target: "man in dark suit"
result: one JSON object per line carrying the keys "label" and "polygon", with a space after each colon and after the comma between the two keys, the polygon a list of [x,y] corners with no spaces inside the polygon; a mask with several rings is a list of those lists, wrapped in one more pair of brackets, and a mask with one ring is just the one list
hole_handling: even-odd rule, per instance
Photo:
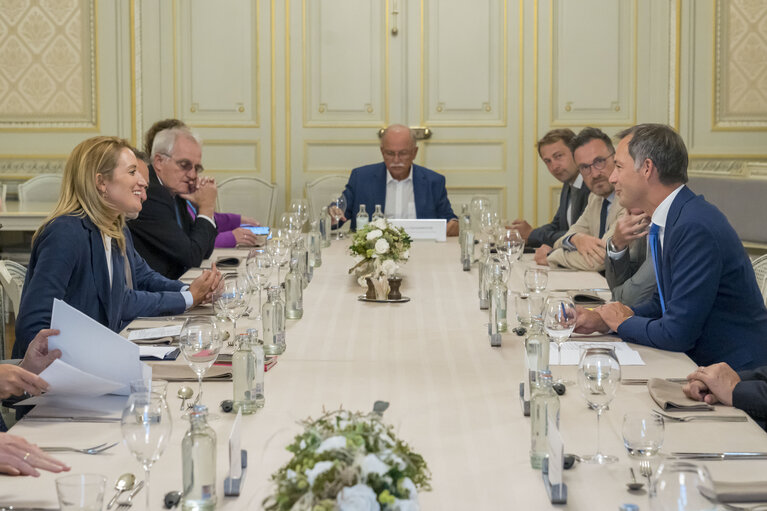
{"label": "man in dark suit", "polygon": [[[191,267],[199,266],[203,259],[209,257],[213,250],[217,233],[214,214],[217,191],[215,183],[198,177],[203,170],[201,163],[201,142],[186,128],[174,128],[161,132],[156,136],[152,150],[152,164],[149,168],[149,187],[147,191],[147,199],[138,218],[128,223],[138,252],[154,270],[171,279],[176,279]],[[199,212],[193,220],[187,209],[187,200],[191,201]]]}
{"label": "man in dark suit", "polygon": [[569,145],[575,134],[572,130],[566,128],[552,130],[545,134],[537,143],[539,155],[553,177],[563,183],[558,209],[552,221],[534,229],[525,219],[517,219],[513,221],[511,226],[516,229],[525,240],[528,247],[542,247],[547,253],[551,251],[555,242],[565,234],[572,224],[576,222],[581,215],[587,204],[590,191],[584,182],[573,159]]}
{"label": "man in dark suit", "polygon": [[384,161],[379,163],[360,167],[353,170],[343,193],[347,204],[341,220],[352,219],[351,229],[356,229],[356,217],[361,205],[365,204],[367,213],[372,215],[376,204],[382,205],[386,215],[392,218],[410,218],[443,219],[447,221],[446,232],[448,236],[458,235],[458,223],[447,196],[444,176],[426,168],[413,163],[418,150],[415,138],[408,127],[400,125],[390,125],[384,132],[381,138],[381,151]]}
{"label": "man in dark suit", "polygon": [[623,340],[667,350],[684,352],[699,366],[725,361],[736,370],[751,369],[767,364],[767,312],[749,259],[736,233],[719,210],[686,187],[688,158],[684,142],[671,127],[645,123],[619,133],[620,142],[615,157],[615,169],[610,177],[620,201],[626,208],[638,208],[650,215],[649,248],[656,276],[656,290],[652,299],[630,308],[616,301],[592,311],[580,310],[576,330],[582,333],[615,330]]}

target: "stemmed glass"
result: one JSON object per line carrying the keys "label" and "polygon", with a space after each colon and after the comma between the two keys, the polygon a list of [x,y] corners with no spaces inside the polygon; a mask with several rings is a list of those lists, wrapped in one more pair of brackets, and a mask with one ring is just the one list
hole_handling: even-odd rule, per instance
{"label": "stemmed glass", "polygon": [[150,471],[152,464],[160,458],[168,444],[172,429],[171,416],[166,402],[159,393],[142,391],[131,394],[123,411],[121,419],[121,430],[123,439],[127,447],[142,465],[145,472],[146,509],[151,509],[150,502]]}
{"label": "stemmed glass", "polygon": [[340,229],[339,221],[347,207],[347,202],[345,196],[341,194],[331,202],[331,206],[330,211],[336,226],[336,239],[343,239],[343,234]]}
{"label": "stemmed glass", "polygon": [[302,230],[306,223],[309,219],[309,204],[307,199],[292,199],[290,206],[290,211],[293,213],[298,215],[300,219]]}
{"label": "stemmed glass", "polygon": [[286,230],[284,229],[277,229],[272,232],[272,236],[267,243],[267,250],[272,259],[272,264],[277,267],[277,285],[280,285],[280,268],[289,262],[291,247],[291,241]]}
{"label": "stemmed glass", "polygon": [[[550,296],[546,301],[544,317],[544,325],[547,333],[555,342],[557,346],[557,364],[561,365],[561,346],[570,336],[575,327],[576,319],[576,310],[573,302],[568,296]],[[557,382],[562,383],[561,378]]]}
{"label": "stemmed glass", "polygon": [[538,293],[543,291],[546,289],[548,281],[548,269],[532,267],[525,270],[524,281],[525,286],[528,293]]}
{"label": "stemmed glass", "polygon": [[521,256],[524,250],[525,243],[519,232],[515,229],[504,228],[501,232],[498,241],[498,248],[504,252],[505,252],[509,259],[510,263],[516,262]]}
{"label": "stemmed glass", "polygon": [[[241,274],[232,274],[224,276],[214,293],[213,298],[220,308],[233,323],[233,337],[236,338],[237,332],[237,320],[243,315],[247,308],[249,301],[249,282],[246,276]],[[229,345],[233,345],[233,338]]]}
{"label": "stemmed glass", "polygon": [[257,288],[258,294],[258,308],[256,318],[260,323],[261,320],[262,296],[262,291],[268,282],[268,279],[271,272],[272,259],[269,253],[263,249],[252,249],[249,253],[246,262],[246,271],[253,287]]}
{"label": "stemmed glass", "polygon": [[282,228],[286,231],[291,243],[294,243],[301,235],[303,223],[300,214],[296,213],[286,212],[281,215],[280,226]]}
{"label": "stemmed glass", "polygon": [[602,464],[616,463],[619,459],[615,456],[602,454],[599,441],[600,419],[602,413],[613,399],[621,378],[621,368],[613,348],[603,347],[588,347],[584,351],[579,364],[578,375],[579,386],[584,397],[589,406],[597,411],[597,449],[596,454],[588,456],[582,456],[582,460],[587,463]]}
{"label": "stemmed glass", "polygon": [[471,198],[470,207],[470,215],[472,227],[472,231],[478,234],[480,229],[480,225],[479,220],[481,211],[491,209],[492,205],[489,198],[481,196],[476,196]]}
{"label": "stemmed glass", "polygon": [[479,227],[483,236],[484,241],[489,244],[494,241],[496,237],[495,234],[500,222],[498,214],[494,211],[488,208],[484,208],[479,213]]}
{"label": "stemmed glass", "polygon": [[179,338],[179,345],[182,355],[190,367],[196,374],[198,378],[198,394],[195,400],[195,404],[201,404],[203,376],[215,361],[222,347],[222,340],[214,319],[203,316],[188,317],[183,326]]}

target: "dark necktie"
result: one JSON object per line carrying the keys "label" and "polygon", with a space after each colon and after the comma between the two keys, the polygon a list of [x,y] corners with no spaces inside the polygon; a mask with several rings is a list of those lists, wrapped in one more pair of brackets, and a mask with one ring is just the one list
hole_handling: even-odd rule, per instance
{"label": "dark necktie", "polygon": [[608,210],[610,203],[607,199],[603,199],[603,201],[600,215],[600,219],[599,238],[603,238],[601,237],[605,234],[607,220]]}
{"label": "dark necktie", "polygon": [[659,238],[659,226],[653,223],[651,225],[648,237],[651,254],[656,278],[656,282],[659,294],[661,307],[664,314],[665,314],[665,302],[662,289],[661,258],[662,253]]}

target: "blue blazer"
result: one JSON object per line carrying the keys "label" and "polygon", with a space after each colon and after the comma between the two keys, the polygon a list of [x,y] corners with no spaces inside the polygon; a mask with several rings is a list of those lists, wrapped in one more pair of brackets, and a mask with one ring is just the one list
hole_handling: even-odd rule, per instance
{"label": "blue blazer", "polygon": [[662,286],[667,312],[662,312],[657,288],[651,299],[634,307],[635,315],[619,325],[618,333],[623,340],[672,351],[684,352],[697,364],[703,366],[725,361],[735,370],[750,369],[767,364],[767,314],[751,263],[739,238],[723,214],[714,206],[685,186],[672,202],[664,231],[661,265]]}
{"label": "blue blazer", "polygon": [[[345,217],[351,220],[351,228],[356,230],[356,216],[359,211],[361,203],[365,205],[368,213],[372,215],[376,204],[380,204],[384,209],[386,200],[386,186],[387,170],[384,162],[356,168],[352,171],[343,193],[347,202]],[[416,217],[420,219],[444,219],[448,221],[456,217],[447,198],[444,176],[419,165],[412,164],[413,180],[413,189],[415,201]]]}
{"label": "blue blazer", "polygon": [[100,231],[87,217],[61,216],[50,222],[34,242],[22,294],[19,313],[16,323],[16,340],[13,350],[14,358],[22,358],[30,342],[41,329],[49,328],[54,297],[60,299],[97,321],[115,331],[120,331],[126,323],[138,317],[182,313],[185,309],[185,300],[179,292],[184,285],[177,281],[168,280],[150,269],[144,260],[136,253],[129,231],[125,229],[127,258],[130,265],[134,289],[127,288],[124,265],[125,260],[115,242],[112,248],[113,279],[110,289],[103,239]]}

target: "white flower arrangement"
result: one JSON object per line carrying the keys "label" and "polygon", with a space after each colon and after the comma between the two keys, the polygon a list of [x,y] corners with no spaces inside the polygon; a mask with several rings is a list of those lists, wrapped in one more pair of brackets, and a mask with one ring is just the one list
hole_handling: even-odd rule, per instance
{"label": "white flower arrangement", "polygon": [[386,219],[377,219],[356,232],[353,236],[350,252],[354,256],[363,258],[348,272],[357,274],[359,283],[364,287],[365,277],[392,277],[396,275],[399,269],[398,263],[405,263],[409,259],[410,238],[403,228],[391,226]]}
{"label": "white flower arrangement", "polygon": [[318,419],[301,422],[305,428],[286,449],[294,454],[290,461],[271,476],[277,487],[275,493],[264,501],[266,511],[336,511],[419,511],[418,492],[430,490],[430,473],[424,459],[393,434],[393,427],[383,424],[379,415],[338,410],[327,413]]}

